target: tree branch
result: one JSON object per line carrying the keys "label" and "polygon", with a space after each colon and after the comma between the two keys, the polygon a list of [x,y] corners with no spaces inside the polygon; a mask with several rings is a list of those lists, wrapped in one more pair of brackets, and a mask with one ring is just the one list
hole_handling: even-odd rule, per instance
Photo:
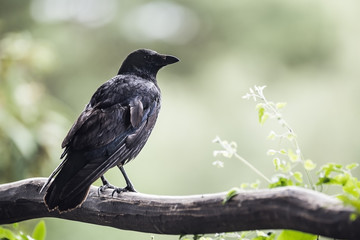
{"label": "tree branch", "polygon": [[343,206],[341,202],[329,196],[313,191],[295,187],[287,187],[272,189],[245,191],[240,193],[223,206],[222,202],[227,193],[222,193],[187,196],[159,196],[136,193],[125,193],[112,197],[110,190],[98,196],[97,187],[92,186],[88,197],[81,207],[69,212],[60,214],[56,211],[49,212],[43,201],[43,193],[39,195],[39,191],[45,182],[46,178],[33,178],[16,182],[0,185],[0,225],[30,219],[44,217],[53,217],[114,227],[122,229],[161,234],[194,234],[237,231],[260,229],[290,229],[317,234],[333,238],[360,239],[360,217],[353,221],[349,219],[354,210]]}

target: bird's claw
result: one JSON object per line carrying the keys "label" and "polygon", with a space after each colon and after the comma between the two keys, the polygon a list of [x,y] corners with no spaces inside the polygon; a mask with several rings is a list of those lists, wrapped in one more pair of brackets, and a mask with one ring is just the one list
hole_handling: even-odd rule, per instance
{"label": "bird's claw", "polygon": [[120,194],[121,192],[125,192],[127,190],[124,188],[115,188],[112,193],[112,197],[113,197],[115,193]]}
{"label": "bird's claw", "polygon": [[98,195],[101,195],[99,194],[105,192],[106,189],[116,189],[116,187],[108,183],[106,184],[105,184],[99,187],[98,190]]}
{"label": "bird's claw", "polygon": [[136,190],[131,186],[127,186],[124,188],[114,188],[114,192],[113,190],[112,195],[113,197],[115,193],[119,194],[123,192],[136,192]]}
{"label": "bird's claw", "polygon": [[127,185],[125,188],[127,192],[137,192],[135,189],[132,185]]}

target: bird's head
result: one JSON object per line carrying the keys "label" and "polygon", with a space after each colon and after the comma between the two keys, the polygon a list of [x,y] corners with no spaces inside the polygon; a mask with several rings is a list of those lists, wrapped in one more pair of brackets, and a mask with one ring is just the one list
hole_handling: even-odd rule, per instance
{"label": "bird's head", "polygon": [[179,59],[173,56],[160,54],[152,50],[146,49],[139,49],[129,54],[124,61],[119,69],[118,74],[133,74],[138,75],[142,77],[149,77],[153,80],[155,80],[157,72],[163,67],[167,65],[175,63],[179,61]]}

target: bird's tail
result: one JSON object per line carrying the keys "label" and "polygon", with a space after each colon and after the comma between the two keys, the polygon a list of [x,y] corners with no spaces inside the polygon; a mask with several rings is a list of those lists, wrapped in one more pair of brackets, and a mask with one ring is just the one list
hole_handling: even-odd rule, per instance
{"label": "bird's tail", "polygon": [[[119,140],[102,148],[87,152],[81,151],[67,151],[67,154],[64,160],[55,170],[51,175],[48,181],[42,189],[46,188],[49,183],[50,185],[45,194],[44,200],[49,210],[53,210],[57,208],[60,212],[68,211],[77,207],[85,201],[92,183],[106,172],[109,168],[116,166],[118,159],[129,159],[129,152],[123,153],[126,146],[123,144],[125,140],[123,136]],[[106,152],[115,152],[111,155],[107,157]],[[51,180],[54,176],[54,179],[51,183]],[[112,150],[116,148],[116,152]]]}
{"label": "bird's tail", "polygon": [[59,183],[55,179],[48,189],[44,198],[46,204],[49,210],[53,210],[57,208],[60,212],[65,212],[67,211],[75,208],[82,204],[85,200],[88,194],[90,186],[83,190],[74,193],[65,197],[61,197],[66,193],[72,190],[67,188],[70,186],[66,187]]}
{"label": "bird's tail", "polygon": [[[83,156],[80,154],[75,153],[67,156],[63,161],[55,170],[51,175],[47,183],[43,186],[42,191],[49,183],[50,185],[46,192],[44,199],[45,203],[49,210],[57,209],[61,212],[64,212],[73,209],[82,204],[82,203],[86,198],[90,187],[93,182],[88,182],[84,184],[80,188],[76,185],[85,177],[79,173],[84,166],[83,162],[79,160],[81,160]],[[69,158],[73,158],[78,161],[69,161]],[[52,177],[55,179],[51,182]]]}
{"label": "bird's tail", "polygon": [[[50,185],[45,194],[44,200],[49,210],[58,209],[61,213],[75,208],[81,205],[85,201],[92,183],[106,172],[109,168],[113,167],[113,164],[108,164],[105,160],[108,158],[110,163],[114,162],[111,160],[117,156],[110,156],[109,158],[104,155],[102,151],[83,152],[75,151],[69,151],[68,154],[64,160],[59,166],[51,175],[48,181],[43,188],[45,188],[49,183]],[[52,177],[54,177],[54,181],[50,182]]]}

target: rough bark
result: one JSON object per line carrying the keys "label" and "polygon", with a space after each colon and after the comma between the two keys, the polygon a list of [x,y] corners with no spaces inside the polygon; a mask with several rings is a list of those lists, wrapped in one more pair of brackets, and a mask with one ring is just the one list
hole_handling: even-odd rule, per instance
{"label": "rough bark", "polygon": [[39,195],[39,190],[45,182],[46,178],[33,178],[16,182],[0,185],[0,225],[29,219],[45,217],[53,217],[114,227],[115,228],[161,234],[194,234],[237,231],[260,229],[292,229],[339,239],[360,239],[360,218],[353,221],[349,219],[354,210],[343,206],[341,202],[329,196],[313,191],[295,187],[287,187],[272,189],[245,191],[241,192],[223,206],[222,202],[227,193],[221,193],[186,196],[159,196],[137,193],[122,193],[111,197],[111,190],[99,195],[96,187],[92,185],[88,198],[80,208],[61,214],[56,211],[49,212],[43,201],[43,193]]}

